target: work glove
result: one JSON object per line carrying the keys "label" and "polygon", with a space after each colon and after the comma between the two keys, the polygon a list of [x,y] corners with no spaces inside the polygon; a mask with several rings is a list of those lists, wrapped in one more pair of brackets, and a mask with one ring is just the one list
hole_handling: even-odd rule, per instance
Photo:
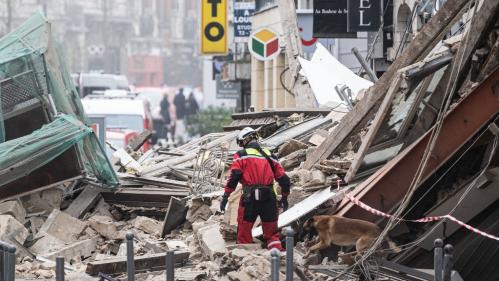
{"label": "work glove", "polygon": [[287,196],[282,196],[281,200],[279,201],[280,207],[284,210],[282,211],[286,211],[288,209],[289,205],[287,198]]}
{"label": "work glove", "polygon": [[223,198],[222,196],[222,200],[220,204],[220,209],[223,213],[225,211],[227,203],[228,203],[229,194],[228,193],[224,193]]}

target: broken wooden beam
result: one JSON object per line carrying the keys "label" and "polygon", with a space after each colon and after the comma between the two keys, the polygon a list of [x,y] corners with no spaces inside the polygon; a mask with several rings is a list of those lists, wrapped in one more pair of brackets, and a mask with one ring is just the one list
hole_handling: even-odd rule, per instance
{"label": "broken wooden beam", "polygon": [[139,150],[143,145],[143,144],[150,139],[152,135],[152,131],[147,129],[146,129],[130,141],[130,142],[127,148],[127,152],[131,153],[132,152]]}
{"label": "broken wooden beam", "polygon": [[100,195],[101,190],[95,187],[91,186],[85,186],[83,190],[78,196],[69,206],[64,212],[70,215],[75,218],[82,219],[86,213],[90,211],[98,202],[102,198],[101,193]]}
{"label": "broken wooden beam", "polygon": [[188,191],[167,189],[163,188],[128,188],[124,189],[109,190],[106,190],[101,192],[104,199],[107,203],[121,204],[133,207],[167,207],[171,197],[175,197],[182,198],[187,196],[191,193]]}
{"label": "broken wooden beam", "polygon": [[[126,272],[127,268],[126,263],[127,257],[121,257],[119,258],[115,258],[107,259],[99,261],[94,261],[87,264],[86,273],[92,276],[97,276],[100,272],[111,275],[117,275]],[[158,254],[154,254],[136,257],[135,258],[135,269],[137,272],[152,271],[156,271],[165,270],[166,253],[162,253]],[[189,252],[181,251],[174,253],[174,262],[177,267],[182,264],[189,258]]]}
{"label": "broken wooden beam", "polygon": [[[448,113],[444,120],[430,159],[424,169],[420,183],[422,183],[443,165],[499,113],[499,68],[474,90],[470,93]],[[415,143],[408,147],[370,177],[358,185],[350,194],[373,208],[388,213],[404,196],[408,191],[433,132],[432,128]],[[374,222],[380,218],[358,207],[348,200],[344,200],[339,206],[337,214],[347,217],[366,220]]]}
{"label": "broken wooden beam", "polygon": [[392,101],[395,95],[398,91],[402,80],[402,76],[403,70],[401,70],[392,82],[390,87],[379,109],[376,113],[375,117],[371,125],[367,134],[362,138],[362,142],[350,167],[345,177],[345,181],[349,182],[353,179],[365,156],[374,139],[386,116],[389,112]]}
{"label": "broken wooden beam", "polygon": [[373,108],[385,95],[396,71],[413,63],[427,55],[434,46],[443,38],[460,16],[464,7],[469,2],[466,0],[447,0],[441,8],[421,30],[411,42],[400,56],[393,62],[388,69],[374,85],[369,88],[364,98],[359,101],[350,112],[346,114],[336,128],[331,132],[326,140],[309,156],[304,164],[304,169],[311,169],[315,164],[321,160],[329,157],[343,142]]}
{"label": "broken wooden beam", "polygon": [[149,176],[136,176],[128,174],[122,173],[118,173],[118,178],[128,181],[140,183],[144,185],[150,185],[163,187],[172,189],[187,190],[189,186],[187,181],[180,181],[169,179],[157,177]]}
{"label": "broken wooden beam", "polygon": [[162,228],[162,232],[161,237],[166,237],[164,236],[168,234],[174,229],[184,222],[186,218],[187,208],[183,201],[175,197],[171,197],[169,202],[168,207],[163,223]]}

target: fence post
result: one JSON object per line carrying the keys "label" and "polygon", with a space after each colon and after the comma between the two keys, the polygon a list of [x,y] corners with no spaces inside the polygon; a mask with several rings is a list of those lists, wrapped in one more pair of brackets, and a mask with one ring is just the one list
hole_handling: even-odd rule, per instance
{"label": "fence post", "polygon": [[274,249],[271,250],[271,281],[279,281],[279,275],[280,251],[274,248]]}
{"label": "fence post", "polygon": [[443,240],[441,239],[436,239],[434,242],[434,247],[435,245],[434,252],[434,280],[437,281],[442,281],[443,275]]}
{"label": "fence post", "polygon": [[453,264],[453,255],[454,249],[452,245],[448,244],[444,247],[444,252],[445,252],[443,265],[444,269],[443,274],[443,281],[449,281],[451,280],[451,276]]}
{"label": "fence post", "polygon": [[6,280],[9,281],[15,281],[15,269],[16,259],[15,255],[16,251],[16,247],[11,245],[7,246],[7,256],[8,264],[7,269],[5,269],[7,272],[7,276],[8,276]]}
{"label": "fence post", "polygon": [[295,234],[294,230],[290,227],[286,230],[286,281],[293,281],[293,275],[294,271],[293,258],[294,238],[294,234]]}
{"label": "fence post", "polygon": [[5,245],[4,243],[0,241],[0,281],[5,281],[7,277],[6,276],[6,250]]}
{"label": "fence post", "polygon": [[131,233],[127,233],[126,235],[127,255],[127,281],[135,281],[135,273],[134,258],[133,239],[134,235]]}
{"label": "fence post", "polygon": [[168,251],[166,255],[166,281],[174,281],[174,251]]}
{"label": "fence post", "polygon": [[56,281],[64,281],[65,279],[64,262],[64,257],[56,257]]}

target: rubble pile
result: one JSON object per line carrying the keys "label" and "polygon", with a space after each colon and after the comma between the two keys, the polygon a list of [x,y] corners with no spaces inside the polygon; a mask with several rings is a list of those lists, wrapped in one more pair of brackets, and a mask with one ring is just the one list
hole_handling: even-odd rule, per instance
{"label": "rubble pile", "polygon": [[[254,244],[236,245],[237,210],[241,194],[240,186],[231,195],[225,213],[219,211],[226,175],[238,148],[235,139],[240,127],[253,126],[259,131],[262,145],[277,155],[291,179],[290,209],[279,216],[279,229],[290,226],[297,232],[294,253],[297,276],[302,280],[330,280],[322,272],[338,267],[339,261],[349,259],[348,251],[338,260],[338,248],[333,249],[332,259],[320,259],[328,253],[320,253],[304,258],[311,241],[303,242],[301,228],[304,221],[314,214],[335,214],[379,223],[380,217],[363,210],[343,197],[346,192],[379,211],[387,212],[406,207],[407,217],[416,218],[446,214],[456,205],[460,194],[468,194],[481,203],[456,211],[462,220],[494,232],[498,195],[497,172],[491,161],[496,158],[499,106],[497,102],[498,46],[497,1],[484,1],[480,9],[468,10],[464,0],[448,0],[385,73],[348,112],[335,109],[323,109],[270,111],[234,114],[234,123],[223,132],[208,134],[177,147],[155,147],[147,151],[139,150],[151,133],[142,133],[127,147],[117,149],[109,162],[88,126],[73,85],[66,81],[68,74],[59,64],[57,52],[49,41],[28,55],[23,53],[11,60],[47,62],[47,79],[53,82],[54,92],[39,88],[42,98],[34,95],[10,107],[2,103],[2,111],[34,123],[32,106],[16,112],[23,103],[34,99],[38,110],[51,109],[43,124],[34,124],[30,130],[19,127],[0,138],[0,195],[0,240],[17,246],[16,276],[25,279],[54,279],[55,257],[64,256],[68,273],[67,280],[98,280],[97,276],[102,273],[122,280],[126,278],[126,235],[133,233],[137,280],[164,280],[166,251],[174,251],[177,280],[268,280],[270,273],[270,256],[261,239],[262,231],[258,220],[253,230]],[[399,256],[398,261],[408,264],[430,253],[434,236],[453,237],[454,241],[477,255],[481,252],[464,243],[469,234],[456,226],[432,229],[430,224],[411,224],[399,220],[389,232],[397,242],[410,243],[421,237],[426,239]],[[43,41],[50,37],[50,27],[39,14],[21,30],[38,32]],[[467,20],[460,34],[443,39],[460,16]],[[38,75],[30,75],[34,85],[40,85]],[[461,254],[455,258],[466,268],[466,262]],[[54,104],[50,103],[55,92],[59,93]],[[2,126],[10,122],[10,117],[0,121]],[[479,188],[465,189],[470,182]],[[27,71],[5,75],[27,75]],[[12,150],[22,142],[24,149]],[[324,266],[316,271],[310,265]],[[17,95],[3,90],[2,95]],[[14,72],[21,68],[6,67]],[[47,52],[48,60],[39,52]],[[448,85],[456,86],[451,92]]]}

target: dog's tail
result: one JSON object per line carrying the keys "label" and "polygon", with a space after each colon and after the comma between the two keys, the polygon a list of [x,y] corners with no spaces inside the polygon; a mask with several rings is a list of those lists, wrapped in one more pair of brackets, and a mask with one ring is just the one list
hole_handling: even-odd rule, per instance
{"label": "dog's tail", "polygon": [[400,253],[402,250],[396,243],[391,240],[392,239],[387,238],[387,242],[390,250],[391,250],[395,253]]}

